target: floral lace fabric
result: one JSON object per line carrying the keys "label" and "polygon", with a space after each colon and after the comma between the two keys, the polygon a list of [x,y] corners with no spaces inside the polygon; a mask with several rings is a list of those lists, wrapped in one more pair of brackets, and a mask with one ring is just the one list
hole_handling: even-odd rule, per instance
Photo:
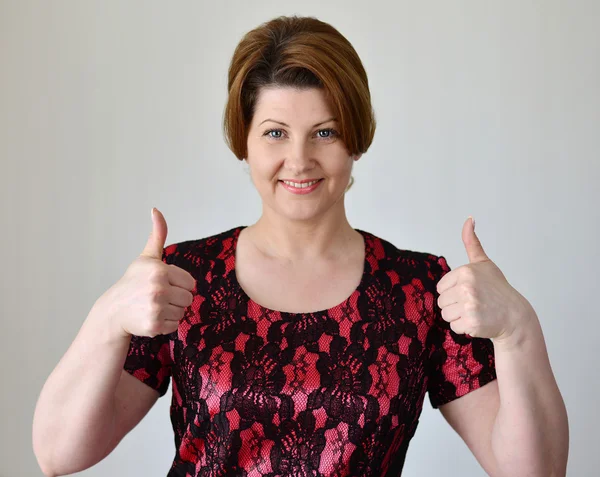
{"label": "floral lace fabric", "polygon": [[133,336],[124,369],[163,396],[172,381],[171,418],[175,440],[175,455],[167,477],[220,476],[400,476],[410,441],[416,431],[426,392],[434,409],[496,379],[493,343],[489,340],[456,335],[442,318],[435,284],[450,270],[445,257],[401,249],[374,235],[360,230],[365,242],[364,270],[360,284],[345,301],[330,309],[312,313],[289,313],[266,309],[248,297],[235,277],[235,250],[241,226],[210,237],[173,244],[163,249],[163,261],[187,270],[197,281],[193,303],[187,309],[177,332],[152,338]]}

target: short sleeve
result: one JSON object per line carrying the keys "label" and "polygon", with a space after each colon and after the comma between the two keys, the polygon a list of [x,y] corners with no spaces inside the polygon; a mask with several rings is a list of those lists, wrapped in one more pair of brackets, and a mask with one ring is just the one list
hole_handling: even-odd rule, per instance
{"label": "short sleeve", "polygon": [[450,327],[450,323],[443,319],[438,304],[439,293],[436,288],[438,282],[450,269],[445,258],[441,256],[435,258],[429,262],[429,276],[433,278],[433,290],[434,300],[433,304],[434,320],[427,337],[427,344],[430,351],[427,369],[428,379],[427,389],[431,405],[435,409],[468,393],[483,386],[496,378],[495,358],[493,342],[488,338],[469,337],[463,334],[456,334]]}
{"label": "short sleeve", "polygon": [[[159,392],[160,397],[164,396],[168,389],[170,381],[172,364],[171,353],[171,335],[158,335],[154,337],[145,337],[132,335],[128,353],[125,360],[123,369],[141,381]],[[172,263],[172,257],[174,253],[175,244],[163,249],[162,261],[168,264]]]}

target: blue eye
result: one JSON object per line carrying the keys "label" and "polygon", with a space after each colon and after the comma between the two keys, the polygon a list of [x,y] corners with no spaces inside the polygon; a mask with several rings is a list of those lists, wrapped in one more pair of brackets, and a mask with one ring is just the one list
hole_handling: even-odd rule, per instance
{"label": "blue eye", "polygon": [[[277,132],[281,133],[281,130],[277,129],[272,129],[267,131],[266,131],[265,135],[268,135],[273,132]],[[271,138],[275,139],[279,139],[280,135],[279,137],[269,136]]]}
{"label": "blue eye", "polygon": [[[333,130],[331,129],[321,129],[323,130],[319,130],[318,133],[325,132],[333,133]],[[329,136],[325,136],[325,138],[331,137],[331,133]],[[324,136],[319,136],[322,137]]]}
{"label": "blue eye", "polygon": [[[331,139],[339,134],[337,131],[331,128],[327,128],[325,129],[321,129],[317,131],[318,137],[321,139]],[[277,140],[281,139],[282,129],[268,129],[262,136],[267,136],[271,139]],[[278,136],[273,136],[269,134],[274,132],[277,132],[281,134]],[[319,135],[323,132],[327,132],[330,133],[326,136]]]}

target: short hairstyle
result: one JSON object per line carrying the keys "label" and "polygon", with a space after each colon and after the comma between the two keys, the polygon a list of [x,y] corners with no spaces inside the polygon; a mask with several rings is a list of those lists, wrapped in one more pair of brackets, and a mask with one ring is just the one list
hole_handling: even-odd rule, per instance
{"label": "short hairstyle", "polygon": [[267,87],[322,88],[332,111],[340,126],[340,136],[350,155],[364,154],[372,143],[376,125],[375,115],[373,110],[366,72],[358,55],[349,41],[332,26],[313,17],[280,16],[262,24],[245,34],[235,49],[228,72],[228,97],[223,117],[223,130],[226,142],[229,148],[240,161],[246,158],[248,132],[255,110],[260,88]]}

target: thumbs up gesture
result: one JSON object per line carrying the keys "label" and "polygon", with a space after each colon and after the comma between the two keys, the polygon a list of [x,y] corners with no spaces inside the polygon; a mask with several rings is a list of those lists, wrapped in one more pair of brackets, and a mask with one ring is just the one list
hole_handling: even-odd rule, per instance
{"label": "thumbs up gesture", "polygon": [[462,237],[470,263],[452,270],[443,276],[436,285],[439,295],[438,302],[443,319],[450,323],[450,328],[456,333],[473,337],[490,338],[496,343],[511,340],[517,334],[534,312],[529,301],[510,285],[501,271],[485,252],[474,230],[474,223],[469,217],[463,226]]}
{"label": "thumbs up gesture", "polygon": [[172,264],[167,264],[162,261],[163,251],[168,231],[165,219],[160,211],[152,209],[153,226],[152,231],[142,252],[129,266],[122,278],[109,289],[101,298],[111,325],[116,327],[119,334],[155,337],[159,334],[168,334],[178,329],[179,322],[184,316],[185,308],[191,305],[196,282],[190,273]]}

